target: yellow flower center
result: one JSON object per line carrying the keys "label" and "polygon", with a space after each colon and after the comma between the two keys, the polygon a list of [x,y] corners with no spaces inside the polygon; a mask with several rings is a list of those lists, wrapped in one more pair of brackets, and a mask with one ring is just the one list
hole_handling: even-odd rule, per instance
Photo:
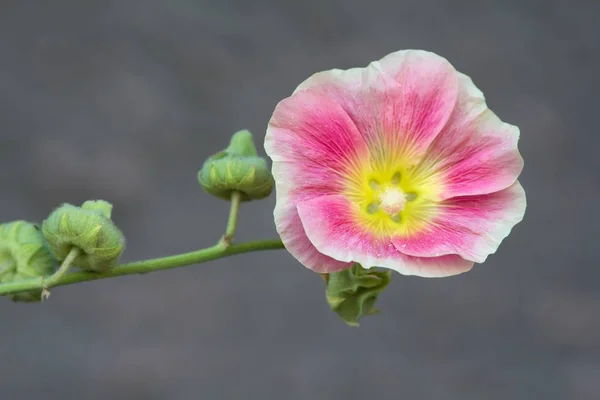
{"label": "yellow flower center", "polygon": [[378,237],[403,236],[409,235],[424,228],[436,212],[431,199],[435,199],[441,188],[440,182],[432,179],[422,179],[421,175],[415,171],[414,163],[403,157],[391,157],[387,155],[355,164],[355,168],[348,177],[345,194],[355,206],[354,214],[356,222]]}
{"label": "yellow flower center", "polygon": [[384,190],[379,196],[379,201],[381,209],[390,216],[394,216],[404,209],[404,206],[406,202],[406,198],[404,192],[397,188],[393,187],[389,187]]}
{"label": "yellow flower center", "polygon": [[[361,207],[366,213],[365,217],[378,226],[380,230],[391,223],[395,225],[394,230],[399,229],[398,223],[402,222],[402,217],[408,202],[414,201],[417,197],[415,193],[406,191],[410,186],[406,180],[402,181],[402,174],[399,172],[391,174],[373,174],[367,185],[357,188],[352,197],[355,203]],[[360,206],[369,203],[366,207]]]}

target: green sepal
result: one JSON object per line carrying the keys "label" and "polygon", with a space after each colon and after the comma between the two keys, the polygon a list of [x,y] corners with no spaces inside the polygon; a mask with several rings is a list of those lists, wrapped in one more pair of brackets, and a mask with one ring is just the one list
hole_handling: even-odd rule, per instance
{"label": "green sepal", "polygon": [[81,251],[72,264],[84,270],[99,272],[106,271],[118,265],[125,246],[125,240],[123,235],[110,218],[112,210],[112,204],[102,200],[87,201],[80,207],[69,204],[64,204],[52,212],[42,225],[42,232],[47,241],[52,252],[59,261],[63,261],[73,247],[78,247]]}
{"label": "green sepal", "polygon": [[[49,248],[43,236],[36,225],[25,221],[16,221],[0,225],[0,284],[51,275],[55,270],[57,263]],[[8,295],[13,301],[24,302],[40,302],[42,290],[32,290],[24,292]]]}
{"label": "green sepal", "polygon": [[258,156],[250,130],[241,130],[232,136],[229,146],[224,150],[217,153],[206,160],[197,175],[200,185],[209,193],[219,198],[230,200],[233,191],[241,192],[241,201],[257,200],[267,197],[272,192],[274,181],[265,158]]}
{"label": "green sepal", "polygon": [[326,295],[327,301],[332,311],[336,312],[345,323],[351,326],[359,326],[359,319],[367,315],[372,315],[380,312],[374,308],[379,294],[387,287],[391,279],[391,270],[364,269],[360,264],[356,263],[350,268],[339,272],[333,273],[325,274],[326,290]]}
{"label": "green sepal", "polygon": [[225,150],[228,154],[233,155],[248,157],[253,157],[257,156],[257,151],[254,142],[252,133],[248,130],[240,130],[232,135],[229,146]]}

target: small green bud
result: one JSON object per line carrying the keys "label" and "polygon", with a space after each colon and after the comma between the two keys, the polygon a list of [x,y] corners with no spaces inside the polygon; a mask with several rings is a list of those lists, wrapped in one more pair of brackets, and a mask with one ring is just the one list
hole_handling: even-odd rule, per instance
{"label": "small green bud", "polygon": [[69,253],[72,247],[77,247],[81,250],[73,264],[85,270],[99,272],[106,271],[118,265],[120,257],[124,249],[125,243],[124,236],[111,220],[112,204],[102,200],[86,201],[80,208],[69,204],[64,204],[52,212],[42,225],[42,232],[48,243],[51,250],[59,261],[63,261]]}
{"label": "small green bud", "polygon": [[261,199],[267,197],[273,189],[274,181],[266,160],[258,156],[252,135],[248,130],[241,130],[232,136],[229,146],[224,150],[207,159],[198,173],[198,180],[200,184],[208,193],[223,199],[229,200],[233,191],[239,191],[241,195],[241,201],[247,201]]}
{"label": "small green bud", "polygon": [[109,203],[103,200],[88,200],[82,204],[81,208],[85,210],[93,211],[97,212],[109,220],[111,218],[113,206]]}
{"label": "small green bud", "polygon": [[[57,263],[49,249],[43,236],[35,225],[24,221],[17,221],[0,225],[0,282],[5,283],[50,275],[54,272]],[[36,302],[41,301],[42,290],[33,290],[25,292],[17,293],[10,296],[13,301]]]}
{"label": "small green bud", "polygon": [[380,312],[374,308],[378,295],[387,287],[391,279],[391,270],[380,271],[373,268],[367,270],[357,263],[350,268],[339,272],[326,274],[324,277],[326,282],[326,295],[327,301],[331,309],[339,315],[345,323],[351,326],[359,326],[358,320],[362,317]]}

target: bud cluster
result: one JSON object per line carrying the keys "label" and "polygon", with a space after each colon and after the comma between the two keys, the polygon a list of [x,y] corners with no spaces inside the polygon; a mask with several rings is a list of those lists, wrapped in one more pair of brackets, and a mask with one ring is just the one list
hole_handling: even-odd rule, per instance
{"label": "bud cluster", "polygon": [[[17,221],[0,224],[0,283],[14,282],[32,278],[48,277],[57,269],[57,265],[64,260],[74,247],[79,250],[73,264],[81,269],[96,272],[106,271],[117,265],[125,244],[124,236],[111,220],[112,205],[104,200],[87,201],[80,207],[64,204],[53,211],[40,227],[25,221]],[[41,301],[42,289],[14,294],[10,296],[14,301],[31,302]]]}

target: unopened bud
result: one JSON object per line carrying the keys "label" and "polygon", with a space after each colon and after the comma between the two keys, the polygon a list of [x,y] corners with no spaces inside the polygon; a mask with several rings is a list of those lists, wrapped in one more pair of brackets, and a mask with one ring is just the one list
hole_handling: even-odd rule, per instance
{"label": "unopened bud", "polygon": [[63,261],[74,246],[81,250],[72,264],[85,270],[99,272],[109,270],[117,265],[124,249],[125,241],[123,234],[114,224],[110,218],[112,210],[112,204],[102,200],[86,201],[80,208],[69,204],[64,204],[52,212],[42,225],[42,232],[48,243],[52,252],[59,261]]}
{"label": "unopened bud", "polygon": [[[5,283],[46,276],[53,273],[57,264],[55,259],[50,251],[42,234],[34,224],[23,221],[0,224],[0,282]],[[29,302],[37,302],[41,300],[42,290],[33,290],[9,295],[14,301]]]}
{"label": "unopened bud", "polygon": [[198,180],[201,186],[209,193],[217,197],[229,200],[233,191],[241,192],[241,201],[247,201],[261,199],[267,197],[273,189],[274,181],[265,158],[258,157],[251,133],[247,130],[242,130],[233,135],[229,145],[226,149],[212,156],[206,160],[198,174]]}

